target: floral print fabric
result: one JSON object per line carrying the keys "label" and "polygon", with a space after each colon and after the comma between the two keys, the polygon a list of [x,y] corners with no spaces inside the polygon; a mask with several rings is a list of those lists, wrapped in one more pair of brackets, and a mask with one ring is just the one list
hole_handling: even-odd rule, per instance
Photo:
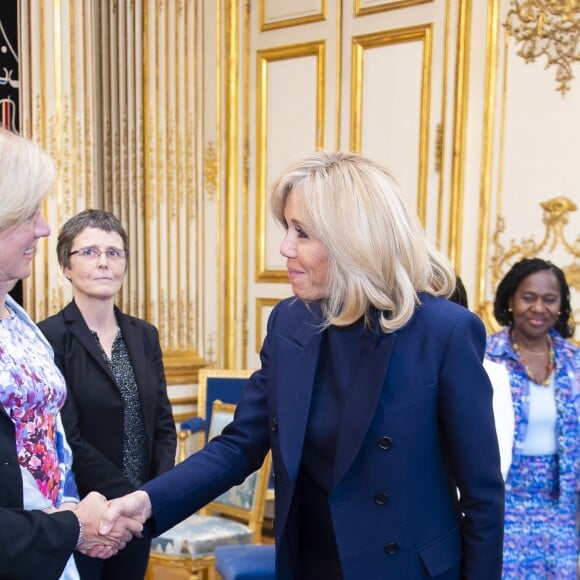
{"label": "floral print fabric", "polygon": [[72,458],[58,414],[66,398],[66,387],[63,377],[54,362],[52,350],[23,310],[7,297],[7,304],[13,314],[11,318],[0,321],[0,402],[14,423],[19,464],[32,475],[42,495],[51,501],[52,505],[57,506],[63,501],[79,500],[71,468]]}
{"label": "floral print fabric", "polygon": [[514,439],[513,460],[506,482],[506,501],[503,579],[561,579],[576,578],[579,547],[578,518],[578,491],[580,487],[580,448],[579,442],[580,394],[580,350],[566,341],[555,331],[550,332],[553,342],[555,362],[554,377],[557,414],[556,429],[557,454],[552,456],[526,456],[522,452],[527,430],[529,413],[529,381],[525,369],[511,346],[508,328],[488,338],[486,355],[489,359],[504,364],[509,372],[516,426]]}

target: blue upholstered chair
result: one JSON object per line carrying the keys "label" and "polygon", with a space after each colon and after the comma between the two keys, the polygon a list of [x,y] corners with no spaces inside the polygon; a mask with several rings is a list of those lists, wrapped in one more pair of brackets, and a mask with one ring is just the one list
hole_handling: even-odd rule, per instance
{"label": "blue upholstered chair", "polygon": [[271,544],[267,545],[238,545],[218,546],[215,551],[215,568],[219,575],[225,580],[275,580],[275,546]]}
{"label": "blue upholstered chair", "polygon": [[[205,368],[199,371],[198,385],[198,414],[182,422],[178,434],[178,461],[184,460],[187,455],[187,441],[191,435],[197,436],[196,448],[201,448],[207,440],[213,401],[220,400],[226,403],[237,404],[247,381],[253,371],[248,369],[234,370]],[[274,485],[271,477],[266,494],[267,511],[272,517],[274,497]]]}
{"label": "blue upholstered chair", "polygon": [[213,401],[219,400],[225,403],[237,404],[247,380],[253,371],[245,369],[238,370],[218,369],[207,368],[199,370],[198,382],[197,415],[186,420],[181,423],[178,435],[178,461],[184,460],[187,454],[186,447],[187,440],[192,434],[198,437],[196,448],[202,448],[208,439]]}
{"label": "blue upholstered chair", "polygon": [[[249,544],[259,541],[262,529],[266,491],[271,470],[271,455],[268,454],[261,468],[252,474],[241,484],[230,489],[197,513],[191,516],[152,541],[148,578],[154,577],[154,566],[165,566],[188,569],[192,578],[214,578],[214,552],[217,546],[235,544]],[[236,406],[216,400],[212,404],[209,438],[218,435],[231,420]]]}

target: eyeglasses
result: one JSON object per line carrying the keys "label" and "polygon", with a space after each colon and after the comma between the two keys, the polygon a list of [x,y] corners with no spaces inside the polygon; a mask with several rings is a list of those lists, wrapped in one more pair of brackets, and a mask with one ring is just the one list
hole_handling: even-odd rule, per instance
{"label": "eyeglasses", "polygon": [[103,253],[109,260],[114,262],[118,261],[122,261],[126,259],[128,255],[128,251],[115,248],[111,248],[101,251],[97,247],[91,246],[81,248],[78,250],[70,252],[67,256],[78,255],[83,260],[88,262],[97,261]]}

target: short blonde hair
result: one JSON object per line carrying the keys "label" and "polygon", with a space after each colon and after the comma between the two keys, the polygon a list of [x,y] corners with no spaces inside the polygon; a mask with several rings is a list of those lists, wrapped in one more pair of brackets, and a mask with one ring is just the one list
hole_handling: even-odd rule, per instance
{"label": "short blonde hair", "polygon": [[355,154],[320,152],[298,162],[286,170],[274,184],[271,199],[271,209],[276,220],[285,226],[284,211],[288,194],[299,187],[298,202],[303,212],[302,219],[309,234],[321,242],[325,248],[329,259],[329,275],[327,296],[322,304],[326,325],[349,325],[364,315],[369,323],[372,307],[383,313],[380,322],[383,332],[392,332],[404,326],[410,319],[419,300],[417,293],[422,292],[449,297],[455,288],[455,271],[448,259],[429,243],[417,215],[406,207],[395,181],[388,171],[367,158]]}
{"label": "short blonde hair", "polygon": [[55,182],[56,172],[52,159],[38,144],[0,127],[0,230],[23,222],[37,211],[44,197]]}

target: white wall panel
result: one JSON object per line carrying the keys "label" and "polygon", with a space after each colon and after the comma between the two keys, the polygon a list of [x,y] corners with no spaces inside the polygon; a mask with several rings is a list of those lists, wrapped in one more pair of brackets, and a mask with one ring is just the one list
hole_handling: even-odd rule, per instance
{"label": "white wall panel", "polygon": [[362,137],[361,152],[387,166],[392,172],[400,185],[403,196],[407,198],[410,207],[417,208],[419,199],[419,162],[421,131],[422,71],[424,66],[423,59],[423,43],[419,41],[388,45],[363,49],[363,64],[364,72],[362,84],[361,131]]}

